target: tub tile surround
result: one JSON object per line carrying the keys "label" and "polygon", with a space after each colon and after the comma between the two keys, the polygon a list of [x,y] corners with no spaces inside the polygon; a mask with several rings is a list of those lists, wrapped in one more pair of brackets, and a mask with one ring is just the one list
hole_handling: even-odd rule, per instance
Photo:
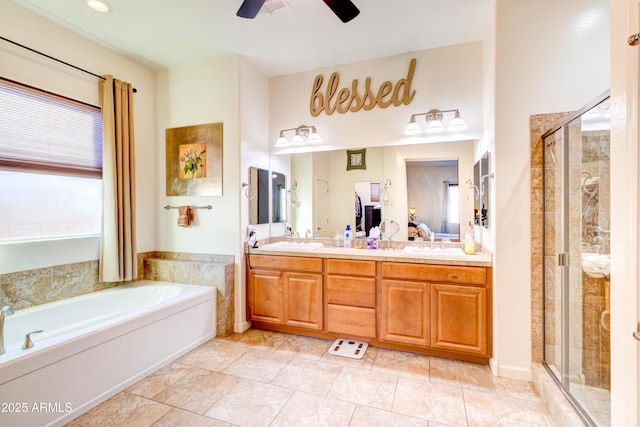
{"label": "tub tile surround", "polygon": [[[234,319],[234,274],[235,264],[234,257],[229,255],[196,254],[153,251],[138,254],[138,268],[139,276],[136,280],[145,279],[217,287],[217,334],[222,337],[233,333]],[[118,286],[129,282],[104,283],[99,281],[99,264],[98,260],[68,264],[10,273],[0,275],[0,306],[10,305],[15,311],[39,305]]]}
{"label": "tub tile surround", "polygon": [[15,310],[19,310],[42,304],[56,301],[105,289],[120,285],[126,282],[103,283],[99,281],[98,276],[99,264],[97,260],[84,262],[68,264],[10,273],[0,275],[0,306],[9,305]]}
{"label": "tub tile surround", "polygon": [[234,315],[235,311],[234,298],[235,289],[234,280],[235,261],[233,256],[226,255],[193,254],[155,251],[142,254],[142,271],[145,279],[198,285],[211,286],[217,288],[217,335],[224,337],[233,333],[235,320]]}
{"label": "tub tile surround", "polygon": [[[330,340],[251,329],[244,333],[215,338],[70,422],[68,426],[132,425],[145,426],[189,425],[210,426],[262,426],[307,425],[358,426],[370,425],[443,426],[517,425],[538,426],[559,425],[529,382],[492,377],[487,366],[455,361],[419,354],[369,347],[363,360],[350,359],[329,354]],[[265,369],[271,373],[264,376]]]}

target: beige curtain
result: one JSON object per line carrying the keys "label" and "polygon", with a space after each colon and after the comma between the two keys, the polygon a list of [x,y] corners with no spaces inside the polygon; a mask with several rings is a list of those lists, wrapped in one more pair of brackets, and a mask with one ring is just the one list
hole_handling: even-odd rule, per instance
{"label": "beige curtain", "polygon": [[100,84],[100,94],[103,122],[103,199],[102,232],[100,262],[100,281],[107,282],[127,281],[137,278],[137,266],[135,202],[135,171],[133,109],[133,87],[108,75]]}

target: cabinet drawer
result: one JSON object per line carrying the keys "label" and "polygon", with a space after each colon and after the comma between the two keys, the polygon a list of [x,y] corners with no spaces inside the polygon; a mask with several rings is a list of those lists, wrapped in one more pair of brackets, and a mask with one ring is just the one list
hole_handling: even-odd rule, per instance
{"label": "cabinet drawer", "polygon": [[327,299],[328,303],[375,308],[375,278],[370,278],[339,276],[327,276]]}
{"label": "cabinet drawer", "polygon": [[363,337],[376,338],[376,311],[372,308],[368,308],[345,306],[328,304],[327,309],[327,327],[329,332],[339,333]]}
{"label": "cabinet drawer", "polygon": [[464,266],[432,265],[382,262],[382,276],[385,278],[393,278],[437,282],[462,283],[478,285],[485,285],[487,282],[487,269],[483,267]]}
{"label": "cabinet drawer", "polygon": [[327,259],[327,270],[328,274],[345,275],[370,276],[375,276],[375,261],[370,261],[335,259]]}
{"label": "cabinet drawer", "polygon": [[322,273],[322,259],[320,258],[283,256],[261,255],[250,255],[249,260],[251,268],[276,269],[290,271],[315,272]]}

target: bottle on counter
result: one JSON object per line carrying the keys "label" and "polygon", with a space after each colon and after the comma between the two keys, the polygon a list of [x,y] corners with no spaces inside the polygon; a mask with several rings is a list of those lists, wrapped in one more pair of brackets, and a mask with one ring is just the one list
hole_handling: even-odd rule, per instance
{"label": "bottle on counter", "polygon": [[465,254],[475,254],[475,242],[470,232],[467,232],[463,241]]}
{"label": "bottle on counter", "polygon": [[343,233],[339,230],[338,229],[334,238],[334,246],[337,247],[342,247],[343,245]]}
{"label": "bottle on counter", "polygon": [[347,225],[345,230],[344,233],[344,247],[347,248],[351,248],[352,246],[352,231],[350,225]]}

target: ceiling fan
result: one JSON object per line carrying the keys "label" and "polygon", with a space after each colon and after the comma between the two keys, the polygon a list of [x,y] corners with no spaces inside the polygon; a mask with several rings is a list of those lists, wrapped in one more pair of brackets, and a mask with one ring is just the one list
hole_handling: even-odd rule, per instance
{"label": "ceiling fan", "polygon": [[[350,0],[323,0],[326,5],[336,14],[341,21],[345,23],[350,21],[358,15],[360,11]],[[266,0],[244,0],[236,14],[237,16],[250,19],[254,19],[262,7]]]}

